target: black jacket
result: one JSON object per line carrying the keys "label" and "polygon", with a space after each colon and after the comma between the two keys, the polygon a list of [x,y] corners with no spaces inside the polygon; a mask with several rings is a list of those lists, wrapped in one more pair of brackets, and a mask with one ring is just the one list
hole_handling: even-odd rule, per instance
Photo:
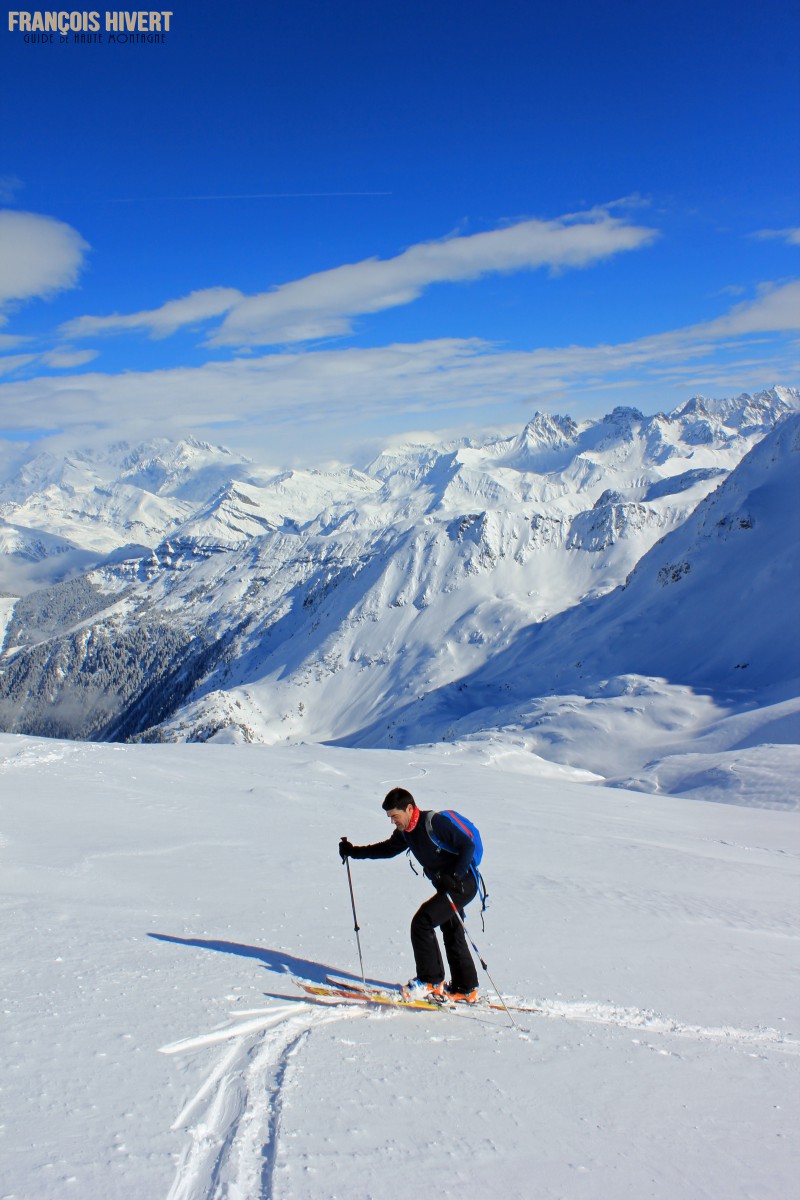
{"label": "black jacket", "polygon": [[437,873],[443,871],[464,879],[470,868],[474,855],[474,845],[471,838],[448,818],[439,813],[430,813],[433,832],[448,849],[441,850],[427,833],[427,819],[430,812],[421,810],[418,821],[413,831],[404,833],[396,828],[389,838],[381,842],[365,846],[354,846],[351,853],[352,858],[389,859],[409,850],[421,865],[426,876],[432,879]]}

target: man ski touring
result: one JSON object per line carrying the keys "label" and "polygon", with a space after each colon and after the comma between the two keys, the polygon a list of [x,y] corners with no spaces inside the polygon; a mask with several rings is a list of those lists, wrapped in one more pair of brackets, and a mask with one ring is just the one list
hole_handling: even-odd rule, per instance
{"label": "man ski touring", "polygon": [[[477,972],[466,941],[464,929],[453,908],[454,903],[463,921],[465,907],[478,893],[478,876],[473,866],[475,844],[468,831],[444,814],[419,809],[411,793],[402,788],[393,788],[381,804],[395,828],[389,839],[370,845],[354,846],[345,836],[340,840],[339,851],[342,859],[388,859],[410,851],[423,868],[423,873],[436,887],[436,894],[422,904],[412,919],[410,932],[416,967],[416,977],[402,990],[406,998],[457,999],[475,1003],[479,997]],[[451,975],[450,981],[445,985],[445,972],[436,933],[440,927]]]}

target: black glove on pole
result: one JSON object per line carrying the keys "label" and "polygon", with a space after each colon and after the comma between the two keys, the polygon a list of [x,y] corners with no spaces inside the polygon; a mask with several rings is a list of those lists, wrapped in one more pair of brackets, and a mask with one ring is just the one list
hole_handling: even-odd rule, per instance
{"label": "black glove on pole", "polygon": [[354,921],[354,929],[356,936],[361,971],[362,981],[365,991],[367,990],[360,939],[359,930],[360,929],[357,918],[353,887],[349,859],[349,851],[353,848],[346,837],[340,838],[340,852],[343,861],[346,866],[352,908]]}

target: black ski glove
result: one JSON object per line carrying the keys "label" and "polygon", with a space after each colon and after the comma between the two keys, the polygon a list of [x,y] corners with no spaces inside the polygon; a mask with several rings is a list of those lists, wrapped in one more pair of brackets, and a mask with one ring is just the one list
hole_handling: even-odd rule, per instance
{"label": "black ski glove", "polygon": [[448,892],[453,895],[459,895],[463,893],[464,887],[463,880],[452,874],[445,872],[439,872],[434,880],[437,890]]}
{"label": "black ski glove", "polygon": [[339,851],[341,859],[343,863],[352,855],[354,848],[347,837],[341,837],[339,844]]}

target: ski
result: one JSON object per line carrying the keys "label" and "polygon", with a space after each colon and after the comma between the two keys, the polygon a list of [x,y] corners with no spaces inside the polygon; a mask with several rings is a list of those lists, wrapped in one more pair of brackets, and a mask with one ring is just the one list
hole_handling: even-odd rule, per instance
{"label": "ski", "polygon": [[452,1003],[443,996],[435,1000],[427,1000],[423,998],[412,1000],[402,994],[402,986],[386,984],[379,986],[365,988],[363,983],[352,980],[348,980],[332,975],[326,976],[327,986],[345,991],[349,994],[355,994],[361,997],[365,994],[382,996],[393,1001],[401,1001],[405,1004],[421,1005],[427,1008],[435,1008],[452,1007]]}
{"label": "ski", "polygon": [[[544,1013],[544,1009],[536,1006],[496,1002],[480,996],[477,1002],[454,1001],[445,996],[442,1001],[433,1002],[421,1001],[417,1003],[427,1008],[437,1008],[484,1011],[488,1009],[494,1011],[506,1011],[532,1013]],[[348,995],[359,994],[364,995],[364,986],[358,981],[345,981],[334,976],[327,976],[328,984],[332,988],[343,989]],[[383,991],[379,994],[389,997],[398,997],[402,1000],[400,993],[400,985]],[[414,1003],[410,1001],[402,1001],[406,1004]]]}
{"label": "ski", "polygon": [[335,986],[331,984],[315,984],[296,978],[292,981],[307,994],[323,1002],[333,1003],[339,1000],[381,1006],[430,1011],[438,1011],[448,1007],[446,1004],[423,1000],[406,999],[399,995],[376,989],[364,989],[363,985],[353,986]]}

